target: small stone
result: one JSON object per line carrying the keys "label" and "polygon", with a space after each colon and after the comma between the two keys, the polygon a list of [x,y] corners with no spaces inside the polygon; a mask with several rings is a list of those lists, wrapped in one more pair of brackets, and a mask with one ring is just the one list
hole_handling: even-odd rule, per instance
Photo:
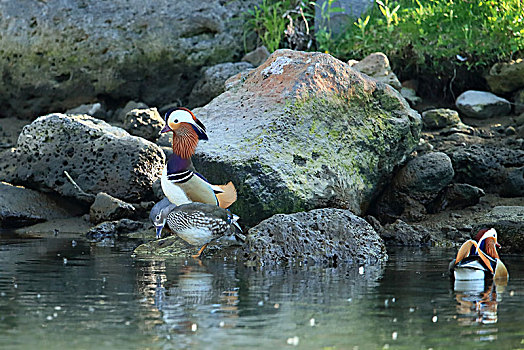
{"label": "small stone", "polygon": [[265,46],[261,46],[259,47],[243,56],[242,60],[251,64],[255,67],[259,67],[262,63],[266,61],[270,54],[268,50]]}
{"label": "small stone", "polygon": [[461,122],[458,112],[450,109],[441,108],[439,109],[434,109],[426,111],[422,113],[422,118],[423,124],[426,129],[443,129],[441,128],[457,125]]}
{"label": "small stone", "polygon": [[101,222],[108,221],[117,220],[122,218],[131,216],[134,213],[135,209],[132,205],[109,195],[106,193],[101,192],[97,194],[95,201],[90,208],[90,222],[97,224]]}
{"label": "small stone", "polygon": [[511,112],[511,106],[510,102],[489,92],[472,90],[469,90],[459,95],[456,101],[457,108],[464,114],[469,117],[479,119],[485,119],[497,116],[505,116]]}
{"label": "small stone", "polygon": [[138,109],[139,108],[130,110],[123,118],[123,126],[130,134],[144,138],[150,141],[154,142],[160,137],[160,132],[165,124],[163,119],[156,108]]}
{"label": "small stone", "polygon": [[511,136],[516,134],[516,129],[512,126],[510,126],[506,128],[504,132],[506,136]]}

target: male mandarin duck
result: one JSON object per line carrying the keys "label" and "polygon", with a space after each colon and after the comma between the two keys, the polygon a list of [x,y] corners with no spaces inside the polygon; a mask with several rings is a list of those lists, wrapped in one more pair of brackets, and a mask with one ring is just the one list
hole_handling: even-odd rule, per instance
{"label": "male mandarin duck", "polygon": [[161,207],[166,204],[160,204],[157,208],[158,211],[154,217],[153,222],[156,228],[156,237],[160,239],[162,230],[166,223],[172,232],[177,235],[189,244],[201,247],[196,255],[192,256],[198,258],[210,242],[225,236],[234,236],[242,241],[246,239],[236,220],[240,218],[229,211],[214,205],[196,202],[179,205],[171,204]]}
{"label": "male mandarin duck", "polygon": [[165,114],[165,120],[166,124],[161,132],[173,132],[173,155],[170,156],[161,176],[161,185],[164,193],[169,200],[173,203],[179,205],[192,202],[201,202],[220,206],[222,208],[226,208],[236,201],[237,197],[236,189],[231,181],[225,185],[211,185],[203,176],[192,170],[192,166],[191,157],[194,153],[199,140],[208,140],[205,127],[194,115],[191,111],[185,108],[180,107],[171,109]]}
{"label": "male mandarin duck", "polygon": [[478,232],[474,240],[470,239],[463,244],[459,250],[455,259],[450,264],[450,273],[452,270],[456,280],[471,280],[488,278],[501,279],[508,279],[509,275],[505,266],[502,262],[497,252],[496,247],[501,247],[497,240],[497,231],[492,227],[491,229],[483,229]]}

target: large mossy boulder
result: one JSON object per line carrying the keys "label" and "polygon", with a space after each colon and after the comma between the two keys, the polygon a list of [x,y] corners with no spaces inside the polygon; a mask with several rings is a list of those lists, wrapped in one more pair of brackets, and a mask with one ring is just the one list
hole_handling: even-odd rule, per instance
{"label": "large mossy boulder", "polygon": [[230,88],[203,108],[193,110],[195,114],[207,126],[209,141],[200,143],[194,158],[195,167],[214,183],[233,181],[239,193],[238,199],[231,210],[241,216],[243,224],[252,225],[277,213],[289,213],[330,206],[350,209],[358,215],[364,212],[390,176],[394,167],[406,159],[407,155],[416,147],[421,127],[421,119],[418,113],[411,109],[399,93],[388,85],[374,81],[328,54],[278,50],[262,65],[249,73],[236,76],[225,84]]}
{"label": "large mossy boulder", "polygon": [[199,76],[201,67],[231,61],[241,56],[244,50],[242,14],[254,5],[255,0],[239,1],[203,1],[193,0],[183,1],[161,0],[146,2],[138,0],[108,0],[86,1],[71,0],[51,1],[19,0],[0,2],[0,92],[1,116],[16,116],[28,118],[59,110],[65,110],[94,100],[121,101],[137,99],[151,105],[161,105],[176,101],[187,102],[187,98]]}
{"label": "large mossy boulder", "polygon": [[152,184],[159,176],[165,161],[165,157],[160,147],[142,138],[130,135],[123,129],[112,126],[101,120],[85,115],[50,114],[38,118],[32,123],[24,127],[20,135],[15,149],[3,153],[0,167],[3,173],[10,181],[45,191],[53,191],[65,196],[85,200],[85,196],[67,179],[65,170],[81,189],[93,197],[101,191],[126,201],[138,201],[152,196]]}

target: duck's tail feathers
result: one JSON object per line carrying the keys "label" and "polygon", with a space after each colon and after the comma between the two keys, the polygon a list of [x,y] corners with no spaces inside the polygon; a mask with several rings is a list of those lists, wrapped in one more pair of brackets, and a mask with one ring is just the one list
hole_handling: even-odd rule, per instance
{"label": "duck's tail feathers", "polygon": [[220,193],[216,193],[216,196],[218,200],[220,208],[227,208],[234,203],[237,199],[237,192],[235,187],[233,183],[231,182],[230,182],[225,185],[220,185],[214,186],[219,188],[223,191]]}
{"label": "duck's tail feathers", "polygon": [[509,277],[509,274],[506,267],[505,266],[500,259],[497,259],[497,262],[494,274],[494,278],[497,279],[506,279],[506,281]]}
{"label": "duck's tail feathers", "polygon": [[471,248],[472,246],[477,247],[477,242],[473,240],[469,240],[465,242],[464,242],[460,249],[459,250],[455,259],[455,264],[457,264],[462,260],[470,255]]}

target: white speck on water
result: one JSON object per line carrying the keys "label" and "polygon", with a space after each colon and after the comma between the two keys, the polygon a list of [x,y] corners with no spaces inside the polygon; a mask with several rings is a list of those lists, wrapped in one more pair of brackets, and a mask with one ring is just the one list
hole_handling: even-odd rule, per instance
{"label": "white speck on water", "polygon": [[6,293],[5,292],[1,292],[0,295],[1,297],[5,297],[6,295]]}
{"label": "white speck on water", "polygon": [[392,322],[395,323],[397,322],[397,318],[393,318]]}
{"label": "white speck on water", "polygon": [[411,307],[409,308],[409,312],[411,312],[411,313],[415,311],[415,308]]}
{"label": "white speck on water", "polygon": [[63,259],[63,263],[65,266],[68,262],[67,258],[64,257]]}
{"label": "white speck on water", "polygon": [[225,326],[225,322],[224,321],[220,321],[219,326],[220,327],[224,327]]}
{"label": "white speck on water", "polygon": [[95,311],[94,307],[90,306],[88,309],[89,312],[94,312]]}
{"label": "white speck on water", "polygon": [[18,288],[18,284],[16,283],[14,283],[13,286],[16,290]]}
{"label": "white speck on water", "polygon": [[106,277],[103,277],[102,280],[103,283],[107,282],[106,281]]}
{"label": "white speck on water", "polygon": [[41,294],[38,293],[36,296],[37,298],[41,298]]}
{"label": "white speck on water", "polygon": [[432,317],[432,322],[435,323],[438,321],[438,317],[436,315]]}
{"label": "white speck on water", "polygon": [[279,303],[275,303],[274,306],[275,309],[279,309],[280,306]]}
{"label": "white speck on water", "polygon": [[312,317],[309,321],[310,326],[313,327],[316,325],[315,319],[313,318]]}
{"label": "white speck on water", "polygon": [[287,339],[287,344],[289,345],[298,346],[299,342],[299,337],[297,336],[292,337]]}
{"label": "white speck on water", "polygon": [[264,304],[264,302],[263,301],[259,301],[258,304],[258,306],[263,306]]}
{"label": "white speck on water", "polygon": [[53,320],[53,317],[50,315],[46,317],[46,320],[50,321]]}
{"label": "white speck on water", "polygon": [[396,298],[393,297],[391,300],[391,302],[395,303],[396,302]]}
{"label": "white speck on water", "polygon": [[397,333],[396,331],[392,333],[392,340],[397,340],[398,336],[398,331]]}
{"label": "white speck on water", "polygon": [[59,253],[57,253],[57,257],[60,257],[62,255]]}
{"label": "white speck on water", "polygon": [[352,302],[352,298],[348,298],[347,300],[348,302]]}
{"label": "white speck on water", "polygon": [[58,317],[58,313],[54,312],[56,313],[53,313],[53,317],[55,318]]}
{"label": "white speck on water", "polygon": [[130,321],[126,321],[125,324],[127,326],[129,326],[131,324]]}
{"label": "white speck on water", "polygon": [[386,350],[390,348],[390,345],[388,344],[384,344],[383,349],[384,349]]}
{"label": "white speck on water", "polygon": [[385,299],[384,304],[386,308],[388,307],[389,303],[389,299]]}
{"label": "white speck on water", "polygon": [[509,294],[512,298],[515,294],[514,290],[511,290]]}
{"label": "white speck on water", "polygon": [[192,332],[196,332],[198,328],[197,324],[195,323],[191,325],[191,330]]}
{"label": "white speck on water", "polygon": [[55,305],[54,310],[59,311],[63,308],[60,306],[56,306]]}
{"label": "white speck on water", "polygon": [[359,274],[362,275],[364,274],[364,266],[360,266],[359,269]]}
{"label": "white speck on water", "polygon": [[71,243],[72,247],[76,247],[77,243],[75,240],[71,240],[73,241]]}

